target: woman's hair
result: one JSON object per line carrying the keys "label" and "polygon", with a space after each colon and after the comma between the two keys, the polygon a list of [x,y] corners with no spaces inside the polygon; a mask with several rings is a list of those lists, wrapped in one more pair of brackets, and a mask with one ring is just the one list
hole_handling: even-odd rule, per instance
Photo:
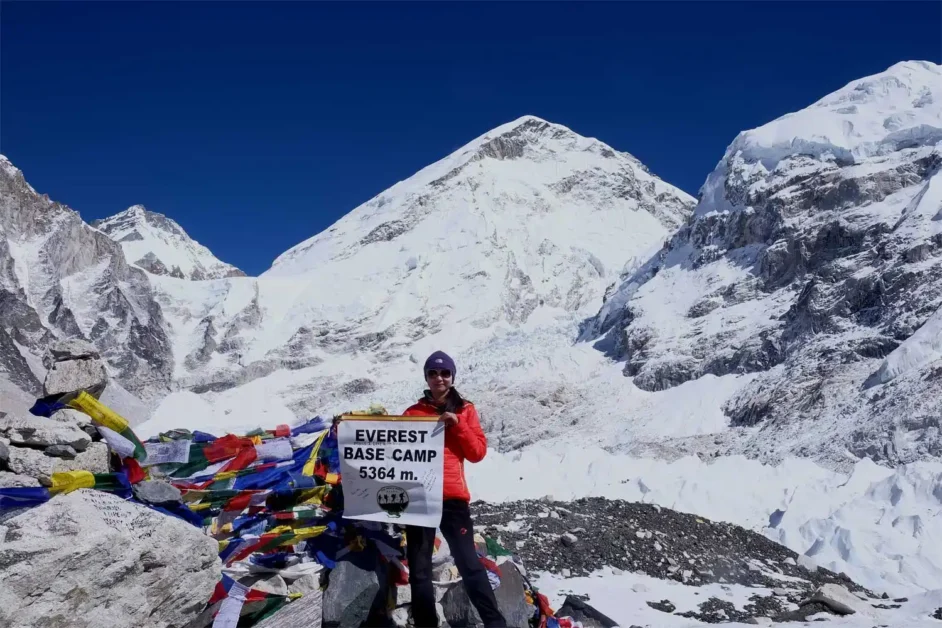
{"label": "woman's hair", "polygon": [[[446,412],[452,412],[454,413],[460,411],[469,401],[464,398],[454,387],[451,387],[448,392],[444,405],[439,407]],[[430,390],[425,390],[425,396],[426,400],[435,405]]]}

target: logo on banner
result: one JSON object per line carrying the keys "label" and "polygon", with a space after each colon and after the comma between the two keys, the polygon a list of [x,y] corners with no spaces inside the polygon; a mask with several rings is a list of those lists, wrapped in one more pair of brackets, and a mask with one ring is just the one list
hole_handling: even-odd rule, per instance
{"label": "logo on banner", "polygon": [[409,505],[409,498],[408,494],[403,488],[396,486],[385,486],[377,491],[377,503],[381,509],[388,513],[392,517],[399,518]]}

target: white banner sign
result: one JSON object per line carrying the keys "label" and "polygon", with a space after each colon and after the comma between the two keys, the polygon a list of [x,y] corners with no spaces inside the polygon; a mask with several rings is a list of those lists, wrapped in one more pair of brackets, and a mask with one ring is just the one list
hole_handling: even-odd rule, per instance
{"label": "white banner sign", "polygon": [[344,416],[338,428],[338,446],[340,453],[345,518],[436,528],[440,524],[442,508],[444,427],[437,418],[373,416]]}

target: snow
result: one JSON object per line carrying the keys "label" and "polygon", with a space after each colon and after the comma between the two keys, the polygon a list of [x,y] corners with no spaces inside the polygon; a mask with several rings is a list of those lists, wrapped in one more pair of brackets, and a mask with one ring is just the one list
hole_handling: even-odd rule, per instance
{"label": "snow", "polygon": [[[275,399],[269,399],[259,396],[248,397],[240,400],[238,405],[227,404],[224,399],[213,403],[194,393],[187,391],[179,391],[170,394],[161,402],[151,418],[134,428],[136,434],[142,439],[152,438],[162,432],[180,428],[204,431],[220,436],[228,433],[243,434],[261,426],[272,428],[281,424],[292,424],[297,422],[294,414]],[[246,399],[250,400],[254,399],[254,403],[246,403]]]}
{"label": "snow", "polygon": [[135,205],[122,212],[104,220],[96,222],[94,226],[120,244],[129,263],[136,263],[152,253],[166,268],[169,274],[176,268],[188,279],[222,277],[239,272],[236,268],[219,260],[204,246],[189,237],[177,223],[163,215],[148,211],[141,205]]}
{"label": "snow", "polygon": [[726,198],[724,184],[729,174],[729,164],[735,161],[743,162],[762,172],[773,171],[783,159],[797,155],[807,155],[823,161],[854,162],[895,151],[903,145],[933,146],[942,140],[942,107],[927,105],[942,103],[942,66],[928,61],[908,61],[899,63],[880,73],[853,81],[804,109],[788,114],[755,129],[742,132],[727,149],[726,155],[705,183],[701,191],[703,198],[696,211],[697,216],[734,209]]}
{"label": "snow", "polygon": [[[565,578],[551,574],[539,573],[533,579],[534,586],[547,597],[552,608],[559,609],[568,594],[589,595],[588,603],[624,628],[631,626],[655,626],[659,628],[683,628],[706,625],[698,620],[678,616],[679,612],[698,611],[698,606],[713,596],[729,602],[741,609],[749,602],[752,595],[769,595],[772,591],[759,587],[712,584],[695,587],[668,580],[661,580],[639,573],[614,573],[610,568],[603,568],[588,576]],[[824,625],[869,628],[875,625],[890,626],[894,628],[934,628],[939,622],[929,617],[942,603],[942,591],[911,599],[898,610],[885,610],[868,607],[864,613],[841,617],[828,614]],[[677,607],[671,615],[649,607],[646,602],[657,602],[667,599]],[[750,624],[730,622],[724,626],[745,626]],[[854,598],[863,611],[864,603]],[[818,625],[810,623],[794,625]]]}
{"label": "snow", "polygon": [[911,336],[905,340],[885,358],[876,374],[876,378],[879,383],[886,383],[907,372],[917,371],[925,366],[942,359],[942,309],[939,309]]}
{"label": "snow", "polygon": [[[896,597],[942,588],[942,526],[942,462],[921,462],[891,470],[862,459],[849,475],[833,472],[804,459],[790,458],[773,467],[741,456],[721,457],[705,463],[694,455],[671,462],[610,453],[600,448],[561,442],[539,444],[515,453],[490,452],[480,464],[465,466],[473,499],[495,502],[535,499],[548,495],[559,501],[594,496],[650,503],[720,521],[732,523],[763,534],[835,572],[845,572],[856,581],[878,592],[887,591]],[[771,515],[779,509],[785,512],[775,527],[769,527]]]}

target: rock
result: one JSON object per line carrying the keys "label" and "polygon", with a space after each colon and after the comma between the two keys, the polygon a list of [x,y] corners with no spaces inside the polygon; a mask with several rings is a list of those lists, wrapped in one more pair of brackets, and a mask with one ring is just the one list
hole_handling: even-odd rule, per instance
{"label": "rock", "polygon": [[[524,592],[525,585],[522,576],[511,562],[504,562],[499,566],[501,573],[501,583],[494,592],[500,610],[510,628],[529,628],[529,618],[533,615],[534,608],[526,603]],[[462,583],[456,583],[448,587],[441,601],[443,616],[448,625],[453,628],[482,625],[479,615],[471,603]]]}
{"label": "rock", "polygon": [[316,574],[305,574],[303,577],[297,578],[287,586],[289,593],[300,593],[303,595],[316,591],[320,594],[319,576]]}
{"label": "rock", "polygon": [[54,459],[53,473],[57,473],[66,471],[85,470],[95,473],[108,473],[111,471],[110,466],[110,455],[108,447],[104,442],[96,442],[89,445],[86,451],[80,453],[72,460],[67,460],[60,458]]}
{"label": "rock", "polygon": [[0,625],[10,628],[33,626],[68,626],[76,628],[137,628],[143,626],[183,626],[196,617],[205,605],[221,575],[217,541],[183,521],[97,490],[81,489],[55,498],[6,521],[7,534],[0,548]]}
{"label": "rock", "polygon": [[101,434],[97,428],[94,424],[88,424],[82,427],[82,429],[90,437],[93,442],[98,442],[103,439]]}
{"label": "rock", "polygon": [[811,602],[819,602],[825,605],[836,613],[842,615],[847,615],[856,613],[860,606],[860,601],[851,593],[845,588],[836,584],[829,583],[818,588],[809,600]]}
{"label": "rock", "polygon": [[632,586],[632,591],[639,593],[647,593],[649,590],[647,586],[642,583],[637,583]]}
{"label": "rock", "polygon": [[57,362],[76,360],[100,359],[100,354],[94,345],[86,341],[79,339],[68,339],[54,342],[47,349],[43,356],[42,360],[43,364],[46,369],[52,369]]}
{"label": "rock", "polygon": [[555,519],[559,519],[561,517],[560,516],[559,512],[555,511],[551,511],[550,513],[550,517]]}
{"label": "rock", "polygon": [[8,461],[9,456],[9,447],[8,443],[0,442],[0,463]]}
{"label": "rock", "polygon": [[107,383],[107,373],[103,362],[99,359],[79,359],[56,362],[51,369],[47,371],[43,386],[45,396],[56,395],[84,390],[96,397],[100,395]]}
{"label": "rock", "polygon": [[621,575],[624,573],[623,570],[622,570],[618,568],[613,568],[612,571],[613,575]]}
{"label": "rock", "polygon": [[796,560],[794,558],[788,557],[783,562],[788,565],[792,566],[796,566],[797,564]]}
{"label": "rock", "polygon": [[0,419],[0,433],[10,440],[11,444],[44,447],[56,445],[69,445],[77,451],[83,451],[91,441],[90,436],[76,426],[39,417],[17,417],[9,415]]}
{"label": "rock", "polygon": [[744,623],[750,625],[754,625],[769,626],[773,625],[772,619],[767,617],[752,617],[747,619],[746,619]]}
{"label": "rock", "polygon": [[[411,620],[409,609],[402,607],[398,607],[392,611],[392,621],[394,625],[405,628],[409,624],[410,618]],[[308,624],[313,626],[316,624]]]}
{"label": "rock", "polygon": [[570,533],[565,533],[560,536],[560,540],[563,545],[569,547],[573,546],[579,540],[576,536]]}
{"label": "rock", "polygon": [[7,465],[14,474],[28,476],[36,479],[45,486],[51,486],[51,478],[57,459],[44,455],[41,451],[20,447],[10,447]]}
{"label": "rock", "polygon": [[525,540],[516,540],[515,545],[516,549],[522,549],[525,545]]}
{"label": "rock", "polygon": [[560,573],[561,573],[562,577],[567,578],[571,577],[571,570],[567,568],[563,568]]}
{"label": "rock", "polygon": [[258,575],[243,576],[237,580],[246,587],[257,589],[264,592],[283,596],[287,596],[289,592],[287,582],[278,574],[264,574]]}
{"label": "rock", "polygon": [[811,558],[805,555],[799,555],[797,561],[797,565],[809,571],[813,572],[817,571],[818,567],[817,563]]}
{"label": "rock", "polygon": [[647,601],[646,604],[650,607],[663,612],[668,613],[672,613],[676,610],[676,606],[671,603],[670,601],[665,599],[658,602],[653,602]]}
{"label": "rock", "polygon": [[133,486],[133,490],[135,497],[141,501],[153,504],[159,504],[173,502],[182,502],[182,496],[181,491],[167,482],[155,480],[141,482]]}
{"label": "rock", "polygon": [[359,568],[349,561],[342,561],[328,574],[328,585],[323,597],[323,626],[328,627],[355,628],[366,619],[372,602],[380,587],[376,573]]}
{"label": "rock", "polygon": [[557,617],[571,617],[577,622],[581,622],[584,628],[613,628],[619,625],[615,621],[600,612],[579,598],[569,595],[564,601],[558,612],[556,613]]}
{"label": "rock", "polygon": [[49,418],[50,420],[71,425],[84,430],[84,427],[92,424],[91,417],[80,411],[70,408],[65,408],[54,412]]}
{"label": "rock", "polygon": [[256,628],[293,628],[303,626],[320,627],[322,622],[323,602],[323,596],[321,590],[315,590],[305,594],[300,598],[292,602],[272,615],[255,624]]}
{"label": "rock", "polygon": [[40,485],[39,481],[35,478],[25,475],[20,475],[13,473],[4,471],[0,471],[0,489],[7,488],[30,487],[39,487]]}
{"label": "rock", "polygon": [[774,595],[781,597],[786,597],[789,593],[787,589],[781,588],[775,588],[772,590]]}
{"label": "rock", "polygon": [[57,457],[65,459],[74,459],[77,454],[76,450],[72,447],[68,445],[54,445],[47,447],[44,451],[45,455],[53,457]]}

